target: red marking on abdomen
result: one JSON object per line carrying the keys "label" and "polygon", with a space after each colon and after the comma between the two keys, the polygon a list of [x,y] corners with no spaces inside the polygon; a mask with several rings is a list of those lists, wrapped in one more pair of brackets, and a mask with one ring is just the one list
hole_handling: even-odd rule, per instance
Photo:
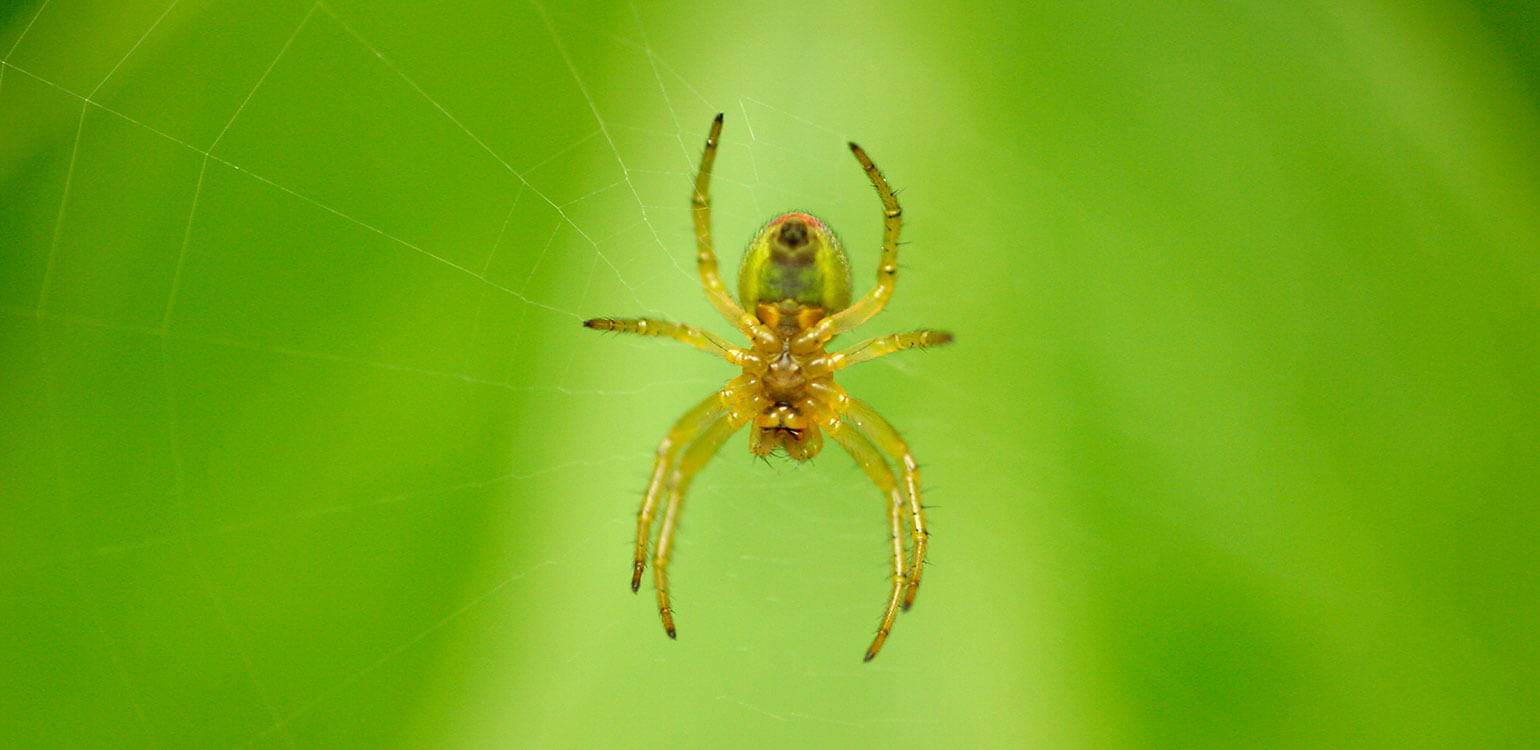
{"label": "red marking on abdomen", "polygon": [[799,219],[815,227],[824,228],[825,225],[817,218],[809,214],[798,212],[791,212],[780,215],[771,222],[770,226],[777,226],[785,222],[790,219]]}

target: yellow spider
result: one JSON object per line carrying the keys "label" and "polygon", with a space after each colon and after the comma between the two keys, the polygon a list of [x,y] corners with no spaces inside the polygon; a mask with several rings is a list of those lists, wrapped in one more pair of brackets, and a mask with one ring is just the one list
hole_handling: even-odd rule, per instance
{"label": "yellow spider", "polygon": [[[720,357],[743,371],[680,418],[658,445],[653,472],[639,513],[631,589],[639,590],[654,514],[664,493],[668,498],[653,560],[659,612],[668,637],[677,637],[667,586],[667,567],[682,498],[693,477],[732,434],[751,422],[750,451],[764,457],[779,449],[798,462],[813,458],[822,447],[822,430],[846,450],[888,498],[892,549],[892,586],[885,614],[864,660],[874,658],[887,638],[899,609],[911,608],[921,577],[928,537],[920,497],[917,464],[899,433],[871,407],[850,396],[832,380],[837,370],[903,349],[941,345],[953,340],[948,332],[924,330],[872,339],[831,354],[823,348],[833,337],[862,325],[885,306],[894,289],[901,209],[885,178],[858,144],[848,145],[878,193],[884,209],[884,233],[875,289],[852,305],[849,262],[835,235],[823,222],[805,213],[785,213],[766,224],[750,243],[738,275],[741,305],[730,296],[720,278],[710,235],[709,180],[724,118],[718,113],[710,129],[692,197],[692,211],[698,244],[697,265],[707,298],[726,319],[750,339],[751,348],[737,348],[715,334],[687,325],[651,319],[591,319],[582,323],[587,328],[673,338]],[[909,509],[912,556],[905,562],[903,509]],[[897,476],[882,453],[898,465]]]}

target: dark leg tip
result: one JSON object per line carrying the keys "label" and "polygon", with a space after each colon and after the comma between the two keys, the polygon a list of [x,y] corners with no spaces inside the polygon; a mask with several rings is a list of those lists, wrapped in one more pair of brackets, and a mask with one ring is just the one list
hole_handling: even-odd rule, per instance
{"label": "dark leg tip", "polygon": [[913,604],[912,600],[903,602],[901,609],[902,611],[906,612],[910,610]]}
{"label": "dark leg tip", "polygon": [[582,325],[587,328],[595,328],[597,323],[598,319],[591,319],[582,321]]}
{"label": "dark leg tip", "polygon": [[671,639],[677,640],[676,631],[672,626],[666,629],[667,636]]}
{"label": "dark leg tip", "polygon": [[876,656],[876,652],[873,650],[868,650],[864,656],[863,663],[870,662]]}
{"label": "dark leg tip", "polygon": [[715,116],[714,121],[716,123],[722,123],[724,118],[724,113],[719,113]]}
{"label": "dark leg tip", "polygon": [[858,152],[861,150],[857,143],[853,142],[848,142],[848,147],[854,152]]}
{"label": "dark leg tip", "polygon": [[639,580],[633,580],[631,583],[631,589],[634,593],[638,593],[640,584]]}

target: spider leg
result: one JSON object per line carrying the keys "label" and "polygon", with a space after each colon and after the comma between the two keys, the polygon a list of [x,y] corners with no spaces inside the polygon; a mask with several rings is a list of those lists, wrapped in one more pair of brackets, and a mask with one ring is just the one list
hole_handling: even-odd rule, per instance
{"label": "spider leg", "polygon": [[619,319],[598,318],[583,321],[583,326],[592,329],[636,334],[646,336],[665,336],[688,344],[740,367],[759,359],[750,351],[733,346],[723,338],[713,333],[685,324],[653,319]]}
{"label": "spider leg", "polygon": [[634,564],[631,586],[633,592],[638,591],[645,566],[648,543],[655,511],[667,477],[682,449],[698,436],[711,423],[722,415],[728,407],[724,396],[730,392],[730,387],[712,394],[684,414],[673,426],[658,445],[653,471],[638,516]]}
{"label": "spider leg", "polygon": [[902,490],[910,509],[913,547],[902,608],[907,611],[913,604],[921,578],[927,550],[928,533],[920,497],[918,467],[916,460],[898,431],[870,406],[851,396],[833,382],[826,385],[816,384],[811,386],[818,398],[828,404],[843,419],[855,425],[875,442],[900,468],[902,476]]}
{"label": "spider leg", "polygon": [[874,484],[889,497],[889,519],[892,547],[892,585],[887,606],[876,635],[864,658],[865,662],[872,660],[885,643],[900,607],[906,576],[904,556],[902,511],[904,502],[891,467],[868,438],[830,412],[820,423],[821,427],[852,456]]}
{"label": "spider leg", "polygon": [[922,330],[870,339],[830,355],[828,359],[828,366],[831,371],[835,371],[898,351],[911,348],[922,348],[942,345],[953,341],[952,333],[943,331]]}
{"label": "spider leg", "polygon": [[676,638],[676,633],[668,592],[667,573],[673,540],[682,499],[693,477],[710,459],[726,440],[747,422],[747,412],[735,410],[713,421],[686,450],[668,476],[669,501],[664,517],[653,562],[659,611],[665,631],[670,638]]}
{"label": "spider leg", "polygon": [[717,259],[714,253],[710,225],[710,211],[709,184],[723,122],[723,115],[719,113],[714,119],[707,140],[692,195],[692,213],[698,246],[697,259],[698,270],[708,300],[728,322],[755,341],[773,342],[773,334],[754,315],[747,313],[731,295],[720,278]]}
{"label": "spider leg", "polygon": [[884,176],[861,147],[852,142],[849,147],[876,190],[884,210],[884,229],[882,241],[882,251],[877,270],[877,284],[873,290],[850,306],[802,332],[793,343],[793,348],[804,349],[815,342],[825,342],[837,335],[851,330],[867,321],[885,306],[894,289],[898,267],[896,263],[902,211],[896,196]]}

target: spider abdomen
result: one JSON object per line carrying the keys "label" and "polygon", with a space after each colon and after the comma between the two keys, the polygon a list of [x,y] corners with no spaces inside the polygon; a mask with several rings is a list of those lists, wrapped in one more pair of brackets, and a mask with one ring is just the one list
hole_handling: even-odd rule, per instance
{"label": "spider abdomen", "polygon": [[848,259],[834,233],[823,222],[808,214],[794,212],[781,215],[765,225],[750,243],[740,267],[739,288],[740,298],[745,309],[754,310],[759,303],[791,300],[804,306],[821,308],[830,315],[849,306],[851,297],[851,281]]}

